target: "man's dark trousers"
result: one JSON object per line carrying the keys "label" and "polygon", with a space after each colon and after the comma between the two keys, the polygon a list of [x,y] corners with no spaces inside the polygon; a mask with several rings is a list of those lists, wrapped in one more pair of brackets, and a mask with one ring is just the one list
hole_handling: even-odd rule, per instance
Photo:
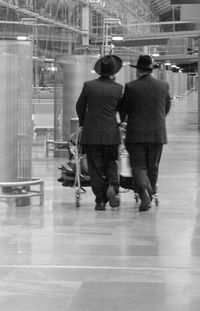
{"label": "man's dark trousers", "polygon": [[157,192],[157,183],[159,167],[163,146],[163,144],[157,143],[133,143],[125,145],[130,155],[130,162],[132,169],[133,179],[135,184],[134,186],[140,195],[145,188],[151,197],[151,195]]}
{"label": "man's dark trousers", "polygon": [[114,186],[117,193],[119,188],[119,180],[117,172],[118,149],[118,145],[85,145],[89,171],[91,180],[91,186],[94,193],[96,197],[96,203],[101,203],[99,202],[107,203],[108,199],[106,195],[106,191],[109,183]]}

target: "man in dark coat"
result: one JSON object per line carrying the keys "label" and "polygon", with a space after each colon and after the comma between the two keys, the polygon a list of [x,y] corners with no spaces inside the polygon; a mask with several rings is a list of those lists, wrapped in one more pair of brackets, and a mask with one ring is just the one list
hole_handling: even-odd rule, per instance
{"label": "man in dark coat", "polygon": [[83,144],[85,148],[88,163],[88,167],[91,180],[91,187],[96,198],[95,201],[96,203],[95,210],[105,210],[106,203],[109,201],[111,207],[118,207],[120,203],[118,194],[119,190],[119,183],[117,162],[118,156],[118,147],[120,143],[120,134],[116,116],[117,109],[122,97],[122,86],[114,81],[114,75],[122,68],[122,60],[118,57],[114,55],[108,55],[99,59],[93,68],[100,77],[91,81],[85,82],[83,88],[76,105],[77,114],[79,118],[79,125],[83,128],[81,136],[81,144]]}
{"label": "man in dark coat", "polygon": [[128,153],[129,152],[134,184],[141,199],[140,211],[145,211],[149,209],[152,196],[156,191],[156,186],[157,182],[159,165],[161,157],[163,145],[167,143],[166,125],[165,120],[171,105],[171,98],[169,94],[169,87],[168,83],[157,79],[151,75],[153,69],[152,58],[148,55],[141,55],[139,58],[136,66],[131,66],[137,68],[137,79],[126,84],[121,106],[120,111],[121,119],[122,123],[127,117],[127,123],[126,138],[125,142]]}

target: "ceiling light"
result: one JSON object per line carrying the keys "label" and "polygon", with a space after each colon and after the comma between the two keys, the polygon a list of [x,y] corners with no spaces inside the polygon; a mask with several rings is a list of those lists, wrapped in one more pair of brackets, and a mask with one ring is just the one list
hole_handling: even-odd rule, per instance
{"label": "ceiling light", "polygon": [[122,36],[112,36],[112,40],[115,41],[123,41],[124,39],[124,37]]}
{"label": "ceiling light", "polygon": [[28,37],[26,36],[17,36],[17,40],[22,41],[27,41],[28,39]]}

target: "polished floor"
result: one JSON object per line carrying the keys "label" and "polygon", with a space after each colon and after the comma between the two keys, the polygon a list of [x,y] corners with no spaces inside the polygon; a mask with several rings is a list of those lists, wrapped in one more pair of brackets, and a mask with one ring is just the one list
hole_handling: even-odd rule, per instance
{"label": "polished floor", "polygon": [[0,311],[141,311],[200,311],[200,134],[197,129],[197,94],[193,92],[175,101],[167,121],[169,143],[164,148],[159,177],[159,207],[154,206],[147,212],[139,213],[132,192],[121,192],[121,206],[118,210],[107,207],[107,211],[94,211],[94,198],[89,187],[86,193],[81,195],[81,206],[76,209],[74,188],[62,187],[56,180],[60,175],[58,167],[64,160],[60,158],[53,158],[51,153],[46,159],[44,143],[33,142],[33,176],[42,177],[45,181],[45,205],[40,207],[38,197],[32,198],[30,206],[16,207],[13,201],[0,203]]}

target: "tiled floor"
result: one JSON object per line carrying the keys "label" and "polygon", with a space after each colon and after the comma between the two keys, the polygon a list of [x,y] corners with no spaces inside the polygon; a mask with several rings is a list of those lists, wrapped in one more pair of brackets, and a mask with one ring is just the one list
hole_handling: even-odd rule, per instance
{"label": "tiled floor", "polygon": [[176,100],[167,121],[169,143],[164,149],[160,170],[159,183],[160,205],[144,213],[139,213],[131,191],[121,193],[121,206],[119,210],[109,208],[105,211],[94,211],[94,198],[89,187],[81,197],[81,207],[76,209],[74,189],[62,186],[56,181],[60,174],[57,168],[64,161],[60,158],[46,157],[44,144],[33,143],[33,175],[45,179],[45,205],[40,207],[38,198],[32,198],[32,206],[16,207],[12,201],[8,204],[1,202],[0,217],[0,311],[143,311],[199,311],[200,307],[200,154],[200,134],[197,130],[197,94],[191,93],[186,97]]}

